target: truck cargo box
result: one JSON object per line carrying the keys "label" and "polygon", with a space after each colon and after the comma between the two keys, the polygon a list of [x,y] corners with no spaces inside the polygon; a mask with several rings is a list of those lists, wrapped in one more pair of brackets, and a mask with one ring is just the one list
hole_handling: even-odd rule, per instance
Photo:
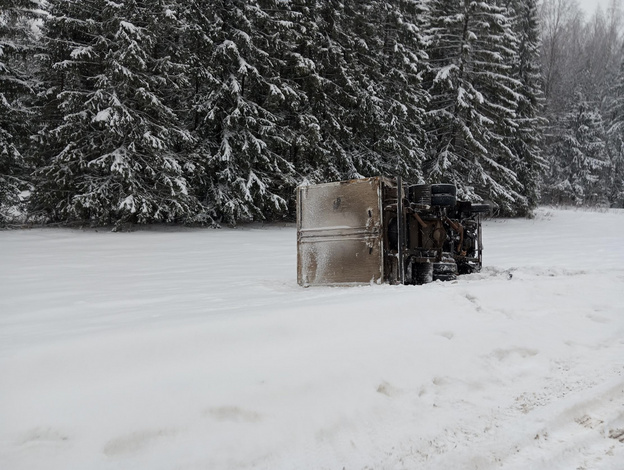
{"label": "truck cargo box", "polygon": [[383,190],[390,182],[378,177],[365,179],[298,187],[297,191],[298,265],[298,282],[302,285],[333,285],[342,284],[381,283],[384,279],[384,253],[385,247],[383,225]]}

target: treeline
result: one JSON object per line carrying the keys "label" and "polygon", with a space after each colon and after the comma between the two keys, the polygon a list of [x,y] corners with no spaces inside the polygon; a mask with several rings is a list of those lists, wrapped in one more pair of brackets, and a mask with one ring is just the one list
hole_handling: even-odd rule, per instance
{"label": "treeline", "polygon": [[586,20],[574,0],[545,0],[541,11],[543,54],[542,52],[545,103],[544,114],[548,121],[543,146],[550,165],[544,173],[543,202],[624,207],[624,81],[622,29],[622,14],[619,0],[611,0],[606,11],[600,10]]}
{"label": "treeline", "polygon": [[[525,215],[539,202],[541,187],[550,200],[571,198],[564,177],[577,171],[565,161],[571,120],[581,100],[553,99],[571,88],[546,74],[559,77],[568,65],[555,59],[542,80],[540,46],[539,12],[536,0],[397,0],[391,1],[239,0],[1,0],[0,23],[0,219],[7,221],[19,213],[39,221],[102,224],[168,222],[213,224],[292,217],[295,185],[378,175],[400,175],[409,182],[454,182],[462,199],[495,201],[505,215]],[[594,141],[581,148],[587,171],[580,183],[569,181],[571,187],[583,186],[583,196],[610,187],[604,177],[617,178],[620,171],[606,171],[617,159],[594,154]],[[544,82],[549,125],[541,110]],[[617,194],[604,195],[605,204],[617,202]],[[615,103],[608,112],[622,117]],[[591,106],[577,112],[593,116]],[[615,123],[609,128],[615,136],[620,128]]]}

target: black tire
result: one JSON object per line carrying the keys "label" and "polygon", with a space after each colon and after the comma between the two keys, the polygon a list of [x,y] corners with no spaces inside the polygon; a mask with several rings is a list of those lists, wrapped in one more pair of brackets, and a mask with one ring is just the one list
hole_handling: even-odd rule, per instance
{"label": "black tire", "polygon": [[455,262],[437,262],[433,264],[433,269],[434,275],[441,274],[457,274],[458,268]]}
{"label": "black tire", "polygon": [[472,205],[471,203],[471,212],[474,213],[479,213],[483,214],[487,213],[491,213],[492,207],[488,204],[477,204],[473,203]]}
{"label": "black tire", "polygon": [[441,184],[432,184],[431,187],[431,193],[434,194],[450,194],[454,196],[456,196],[457,192],[456,186],[453,184],[439,183]]}
{"label": "black tire", "polygon": [[413,185],[408,188],[408,195],[410,202],[415,204],[422,205],[431,205],[431,185],[427,184],[423,184],[419,185]]}
{"label": "black tire", "polygon": [[413,266],[413,277],[415,284],[420,285],[432,282],[433,280],[433,263],[415,263]]}
{"label": "black tire", "polygon": [[431,199],[431,205],[434,206],[448,207],[452,207],[456,205],[456,196],[452,194],[448,194],[444,193],[445,194],[432,194]]}
{"label": "black tire", "polygon": [[457,280],[457,275],[455,274],[434,274],[433,277],[433,281],[437,280],[445,282],[448,281],[453,281]]}

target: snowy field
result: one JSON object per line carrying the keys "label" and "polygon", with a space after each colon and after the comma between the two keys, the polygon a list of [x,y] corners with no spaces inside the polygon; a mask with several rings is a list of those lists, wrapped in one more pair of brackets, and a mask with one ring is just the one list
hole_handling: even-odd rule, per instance
{"label": "snowy field", "polygon": [[326,469],[330,470],[395,469],[624,469],[624,213],[542,209],[533,220],[495,220],[484,223],[484,271],[452,282],[417,286],[375,286],[301,289],[296,283],[296,234],[294,226],[255,226],[238,229],[164,229],[122,233],[53,229],[0,232],[0,470],[172,469]]}

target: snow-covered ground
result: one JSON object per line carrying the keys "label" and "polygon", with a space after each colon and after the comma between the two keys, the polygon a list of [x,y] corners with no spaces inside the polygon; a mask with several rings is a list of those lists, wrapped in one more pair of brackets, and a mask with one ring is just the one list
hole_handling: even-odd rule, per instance
{"label": "snow-covered ground", "polygon": [[51,229],[0,232],[0,470],[123,469],[585,469],[624,469],[624,211],[596,212],[542,208],[534,220],[491,220],[484,226],[484,271],[450,283],[434,283],[419,287],[381,285],[345,288],[300,288],[296,283],[296,235],[294,226],[256,226],[237,229],[166,229],[121,233]]}

